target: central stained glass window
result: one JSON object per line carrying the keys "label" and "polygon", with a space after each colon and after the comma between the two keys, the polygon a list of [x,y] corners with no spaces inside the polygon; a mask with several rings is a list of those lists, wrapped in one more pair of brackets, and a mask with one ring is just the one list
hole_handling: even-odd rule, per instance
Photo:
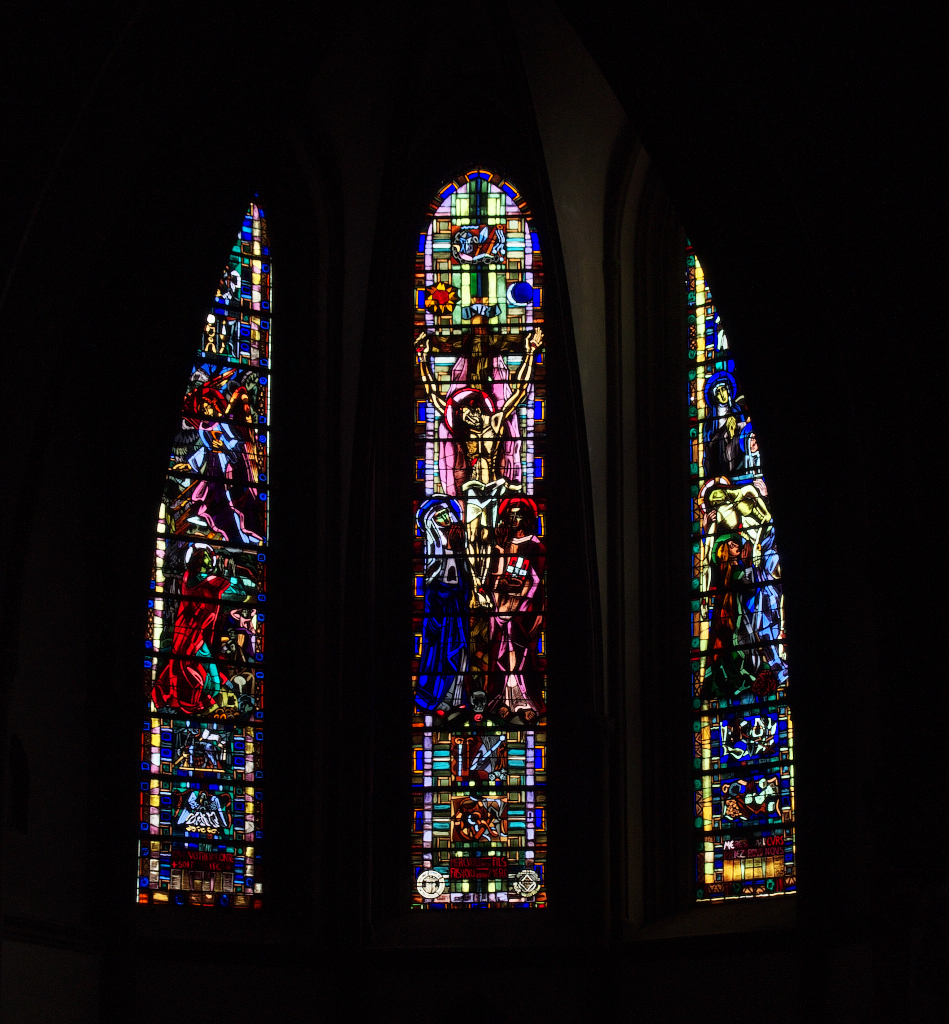
{"label": "central stained glass window", "polygon": [[414,907],[418,909],[546,907],[544,863],[546,854],[545,421],[542,259],[529,212],[516,187],[492,172],[478,168],[444,186],[433,200],[427,229],[419,235],[415,279],[415,523],[413,707],[412,730]]}

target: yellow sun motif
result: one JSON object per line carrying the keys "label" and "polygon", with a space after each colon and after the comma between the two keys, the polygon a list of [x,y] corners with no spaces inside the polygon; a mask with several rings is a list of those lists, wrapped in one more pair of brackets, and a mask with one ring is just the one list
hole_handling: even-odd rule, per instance
{"label": "yellow sun motif", "polygon": [[426,289],[425,308],[437,315],[451,314],[457,301],[457,291],[453,286],[445,282],[437,282]]}

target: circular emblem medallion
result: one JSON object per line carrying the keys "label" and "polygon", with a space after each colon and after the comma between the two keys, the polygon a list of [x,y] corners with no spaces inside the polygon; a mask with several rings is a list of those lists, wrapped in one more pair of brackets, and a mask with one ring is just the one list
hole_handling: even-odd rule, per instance
{"label": "circular emblem medallion", "polygon": [[433,870],[425,870],[420,873],[417,878],[417,889],[420,895],[427,899],[434,899],[443,893],[446,885],[445,878],[440,872]]}
{"label": "circular emblem medallion", "polygon": [[525,869],[516,875],[513,887],[520,895],[527,897],[531,896],[537,892],[540,888],[540,878],[537,872],[531,869]]}

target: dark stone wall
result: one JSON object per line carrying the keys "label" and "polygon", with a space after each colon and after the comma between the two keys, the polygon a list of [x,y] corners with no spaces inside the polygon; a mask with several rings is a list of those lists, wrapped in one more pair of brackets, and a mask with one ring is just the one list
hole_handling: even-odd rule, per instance
{"label": "dark stone wall", "polygon": [[[548,66],[569,72],[575,51],[550,44],[560,17],[542,2],[446,10],[436,4],[281,7],[116,2],[88,9],[12,4],[5,72],[0,327],[7,384],[0,641],[4,752],[14,732],[27,752],[31,795],[28,832],[3,831],[4,1013],[20,1020],[164,1019],[205,1004],[223,1012],[251,1004],[259,1018],[387,1019],[423,1015],[509,1019],[726,1020],[752,1007],[792,1019],[935,1020],[948,893],[942,853],[942,568],[940,316],[932,34],[924,19],[871,6],[855,16],[833,6],[814,13],[748,4],[559,4],[604,76],[706,269],[753,407],[780,531],[797,708],[801,866],[797,926],[754,931],[725,921],[713,937],[625,940],[607,921],[610,886],[619,885],[608,783],[599,690],[599,602],[583,409],[602,413],[574,351],[573,324],[589,324],[560,253],[555,173],[548,168],[552,110],[531,94],[545,77],[520,52],[538,23]],[[569,563],[577,641],[564,667],[577,682],[582,718],[569,737],[587,774],[565,781],[561,799],[576,815],[563,860],[594,894],[551,924],[426,939],[401,933],[385,897],[396,734],[390,729],[392,681],[387,593],[402,580],[389,554],[400,520],[386,517],[393,479],[397,323],[408,231],[440,177],[478,160],[501,162],[525,192],[554,245],[548,268],[561,319],[561,452],[578,485],[562,497],[580,527]],[[274,528],[273,671],[286,682],[271,711],[270,773],[289,781],[271,793],[272,908],[257,918],[143,920],[130,900],[138,702],[135,680],[154,509],[181,389],[220,262],[247,200],[257,188],[269,207],[275,256],[278,501]],[[355,750],[352,771],[338,769],[341,749]]]}

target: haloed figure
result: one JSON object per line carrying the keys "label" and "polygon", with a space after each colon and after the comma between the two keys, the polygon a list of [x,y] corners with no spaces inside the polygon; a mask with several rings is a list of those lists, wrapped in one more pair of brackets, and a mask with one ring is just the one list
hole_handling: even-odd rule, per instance
{"label": "haloed figure", "polygon": [[530,654],[544,627],[545,598],[544,581],[546,548],[537,536],[538,511],[534,501],[525,497],[511,497],[501,502],[495,534],[497,543],[494,549],[489,576],[495,611],[491,619],[491,645],[494,674],[490,706],[499,716],[512,722],[530,724],[546,709],[535,686]]}
{"label": "haloed figure", "polygon": [[[464,495],[469,558],[473,582],[472,606],[489,607],[490,601],[483,589],[490,550],[490,538],[498,502],[507,492],[520,489],[520,484],[503,474],[515,475],[508,449],[516,410],[529,395],[536,353],[543,340],[542,332],[538,327],[525,340],[524,356],[513,377],[491,393],[472,387],[464,387],[450,392],[447,398],[440,393],[429,363],[431,339],[423,333],[417,337],[419,367],[427,396],[440,419],[439,432],[447,435],[440,464],[441,482],[449,494]],[[507,396],[500,405],[497,399],[505,392]]]}
{"label": "haloed figure", "polygon": [[[486,415],[506,406],[512,394],[511,374],[506,355],[523,347],[517,335],[492,335],[484,325],[475,325],[471,331],[460,338],[442,336],[438,338],[440,349],[457,355],[450,372],[451,383],[445,394],[446,404],[451,402],[457,392],[472,391],[485,397],[484,410]],[[444,417],[438,426],[439,448],[439,476],[442,492],[457,497],[469,478],[470,464],[458,438],[454,437]],[[505,479],[511,489],[518,489],[522,478],[520,428],[516,409],[503,421],[498,467],[499,475]]]}
{"label": "haloed figure", "polygon": [[422,637],[422,659],[415,697],[418,706],[443,718],[464,703],[464,681],[468,666],[468,607],[470,585],[465,547],[464,516],[457,502],[444,495],[425,501],[418,511],[418,524],[423,535],[424,557],[424,615]]}
{"label": "haloed figure", "polygon": [[708,414],[705,424],[705,472],[707,477],[726,477],[730,479],[743,465],[745,457],[741,444],[741,436],[745,423],[742,407],[742,398],[737,395],[737,387],[734,377],[726,371],[721,371],[710,378],[705,387],[705,398],[708,408]]}

